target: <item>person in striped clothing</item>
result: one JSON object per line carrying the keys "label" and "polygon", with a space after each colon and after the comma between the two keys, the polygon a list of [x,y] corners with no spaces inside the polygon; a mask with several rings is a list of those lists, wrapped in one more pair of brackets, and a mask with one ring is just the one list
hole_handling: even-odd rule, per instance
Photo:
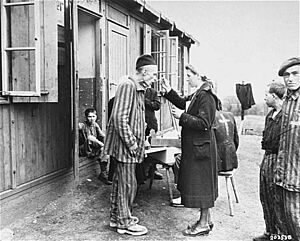
{"label": "person in striped clothing", "polygon": [[281,213],[281,230],[287,229],[283,233],[288,234],[288,239],[291,238],[294,240],[300,240],[300,81],[299,77],[300,65],[300,57],[295,57],[289,59],[282,64],[278,73],[278,75],[283,77],[287,90],[282,109],[283,115],[280,136],[280,143],[278,157],[275,165],[276,199],[278,211],[275,213]]}
{"label": "person in striped clothing", "polygon": [[117,90],[110,119],[108,124],[104,146],[104,155],[111,155],[116,161],[116,165],[113,180],[112,190],[110,200],[110,227],[115,228],[119,234],[142,235],[148,232],[147,228],[138,224],[139,219],[131,215],[132,206],[137,190],[137,183],[135,171],[137,163],[141,163],[144,159],[145,143],[145,113],[144,96],[146,88],[149,88],[156,79],[158,70],[154,58],[150,55],[146,54],[139,57],[136,63],[136,73],[130,76],[121,77],[120,83]]}
{"label": "person in striped clothing", "polygon": [[270,240],[270,234],[279,234],[278,228],[276,224],[276,215],[275,211],[274,200],[276,185],[274,182],[274,164],[276,161],[278,152],[280,135],[279,135],[281,127],[282,115],[282,109],[283,97],[285,93],[285,86],[283,83],[275,81],[268,85],[265,95],[265,101],[268,107],[272,108],[267,115],[265,119],[265,127],[263,132],[262,143],[261,141],[262,149],[265,151],[262,162],[260,166],[260,176],[259,180],[260,194],[260,200],[262,205],[266,229],[266,232],[262,235],[254,238],[253,241],[266,240]]}

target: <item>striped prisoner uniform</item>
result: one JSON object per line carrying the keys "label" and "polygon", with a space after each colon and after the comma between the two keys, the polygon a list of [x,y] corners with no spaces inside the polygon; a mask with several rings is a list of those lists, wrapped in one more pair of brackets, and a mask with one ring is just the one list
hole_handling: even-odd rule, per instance
{"label": "striped prisoner uniform", "polygon": [[[112,113],[108,125],[104,147],[104,153],[114,157],[117,161],[116,167],[113,179],[113,184],[111,196],[110,221],[117,223],[118,228],[125,228],[129,226],[131,219],[131,207],[135,197],[137,189],[137,183],[135,173],[136,164],[142,162],[144,157],[145,125],[144,97],[145,89],[128,76],[121,78],[120,84],[116,93]],[[137,144],[138,148],[133,155],[128,149],[135,144]]]}
{"label": "striped prisoner uniform", "polygon": [[287,224],[287,234],[292,235],[295,240],[300,240],[300,97],[300,88],[295,91],[288,91],[284,101],[282,110],[283,112],[281,132],[279,151],[277,161],[275,165],[275,181],[278,186],[278,193],[277,200],[282,201],[282,205],[280,209],[285,211],[282,219],[286,218],[281,222]]}
{"label": "striped prisoner uniform", "polygon": [[265,119],[265,128],[263,132],[262,145],[262,149],[265,150],[264,156],[262,162],[260,166],[260,200],[262,205],[264,217],[266,228],[266,232],[270,234],[277,234],[278,225],[276,223],[276,216],[274,199],[275,195],[276,185],[274,181],[274,165],[276,161],[278,152],[279,144],[281,123],[282,117],[282,110],[277,115],[273,117],[275,110],[276,109],[272,109],[267,115]]}

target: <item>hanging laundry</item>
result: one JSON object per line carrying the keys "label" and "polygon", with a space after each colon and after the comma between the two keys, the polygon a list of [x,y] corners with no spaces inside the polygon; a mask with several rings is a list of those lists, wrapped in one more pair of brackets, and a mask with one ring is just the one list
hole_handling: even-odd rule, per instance
{"label": "hanging laundry", "polygon": [[242,110],[246,110],[251,108],[252,105],[255,105],[255,103],[252,92],[252,88],[250,83],[246,83],[248,84],[236,84],[236,93],[239,100],[241,104]]}

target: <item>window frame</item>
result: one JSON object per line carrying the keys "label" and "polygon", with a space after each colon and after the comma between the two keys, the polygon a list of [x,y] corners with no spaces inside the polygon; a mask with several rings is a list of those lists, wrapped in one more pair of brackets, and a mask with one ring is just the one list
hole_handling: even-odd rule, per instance
{"label": "window frame", "polygon": [[[41,97],[41,87],[40,89],[41,81],[41,76],[40,69],[41,65],[40,58],[40,1],[32,1],[11,3],[7,3],[7,0],[3,0],[3,3],[1,0],[1,43],[2,75],[2,88],[1,95],[2,97],[9,96],[32,97]],[[7,47],[7,39],[6,34],[10,28],[8,25],[8,19],[7,12],[10,7],[23,6],[28,5],[34,5],[34,46],[11,47]],[[11,76],[8,75],[8,70],[10,62],[8,59],[8,55],[14,51],[35,51],[35,61],[34,65],[35,71],[35,90],[31,91],[9,90]]]}
{"label": "window frame", "polygon": [[[180,91],[179,88],[180,87],[179,83],[178,68],[179,58],[178,51],[179,41],[177,36],[169,36],[169,30],[160,30],[152,33],[152,39],[153,41],[152,46],[151,53],[154,57],[157,63],[158,67],[158,82],[153,86],[157,91],[161,91],[161,79],[165,77],[170,81],[171,87],[175,89],[178,93]],[[172,77],[175,76],[175,79]]]}

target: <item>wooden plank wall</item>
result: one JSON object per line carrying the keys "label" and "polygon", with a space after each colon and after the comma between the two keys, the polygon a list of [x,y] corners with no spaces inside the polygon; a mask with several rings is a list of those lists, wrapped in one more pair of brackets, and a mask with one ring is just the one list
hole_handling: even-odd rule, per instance
{"label": "wooden plank wall", "polygon": [[0,158],[0,192],[1,192],[10,188],[11,188],[12,184],[11,175],[11,163],[10,142],[10,134],[9,113],[9,106],[7,105],[0,105]]}
{"label": "wooden plank wall", "polygon": [[109,98],[112,98],[115,94],[117,87],[119,83],[120,77],[128,74],[128,69],[129,62],[128,64],[129,48],[129,33],[128,29],[122,27],[112,22],[108,22],[108,63],[109,67],[108,69],[109,93]]}
{"label": "wooden plank wall", "polygon": [[[12,187],[11,167],[13,162],[10,149],[12,145],[16,166],[16,188],[20,185],[44,176],[55,171],[71,167],[72,163],[70,156],[71,150],[71,117],[70,94],[70,81],[65,77],[64,66],[59,66],[59,89],[60,103],[23,103],[18,104],[16,103],[8,105],[4,104],[0,106],[0,143],[4,143],[0,147],[0,192],[8,190]],[[10,112],[12,112],[14,117],[14,125],[10,125]]]}
{"label": "wooden plank wall", "polygon": [[129,73],[134,73],[135,70],[136,60],[142,53],[143,55],[143,23],[132,17],[130,19],[130,35],[129,33],[130,39],[130,45],[129,50],[130,48],[129,55]]}
{"label": "wooden plank wall", "polygon": [[23,184],[65,167],[67,167],[68,159],[68,155],[69,145],[70,141],[68,139],[69,136],[67,123],[63,123],[65,118],[61,110],[58,105],[44,104],[45,105],[35,104],[19,104],[14,106],[15,114],[15,132],[17,136],[15,139],[17,170],[16,174],[17,180],[17,185]]}

